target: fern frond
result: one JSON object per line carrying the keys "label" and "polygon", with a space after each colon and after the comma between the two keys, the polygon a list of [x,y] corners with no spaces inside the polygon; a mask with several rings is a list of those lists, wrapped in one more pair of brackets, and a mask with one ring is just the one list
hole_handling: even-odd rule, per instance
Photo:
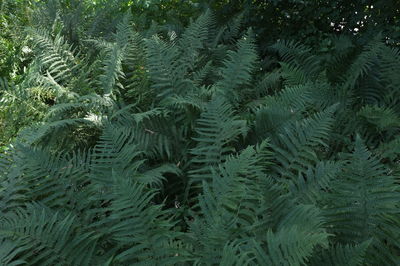
{"label": "fern frond", "polygon": [[302,203],[307,204],[316,204],[321,201],[325,194],[324,192],[328,191],[330,187],[332,181],[335,179],[343,165],[339,162],[335,162],[329,161],[323,162],[319,162],[313,167],[308,168],[304,174],[299,174],[298,178],[289,181],[290,185],[289,189],[294,196]]}
{"label": "fern frond", "polygon": [[318,161],[317,150],[321,147],[327,147],[327,144],[333,124],[333,108],[330,108],[322,112],[316,114],[311,117],[287,126],[276,137],[271,139],[271,146],[278,164],[272,167],[279,176],[296,178],[298,173],[305,173],[309,167]]}
{"label": "fern frond", "polygon": [[291,64],[295,62],[298,63],[302,63],[300,62],[296,62],[299,58],[300,57],[308,54],[311,50],[310,48],[298,42],[293,41],[281,40],[275,44],[271,47],[278,52],[282,59],[282,60]]}
{"label": "fern frond", "polygon": [[381,50],[384,45],[380,40],[381,36],[379,35],[366,45],[363,50],[349,68],[347,72],[343,78],[345,82],[344,83],[345,88],[354,88],[358,80],[363,77],[372,70],[372,68],[377,61]]}
{"label": "fern frond", "polygon": [[150,78],[152,82],[151,86],[155,89],[158,94],[158,96],[164,98],[174,94],[181,94],[183,87],[187,81],[184,81],[185,71],[180,64],[179,55],[179,49],[172,44],[169,44],[154,36],[152,39],[146,40],[146,49],[147,65],[149,69]]}
{"label": "fern frond", "polygon": [[259,205],[263,194],[262,185],[264,175],[262,171],[262,167],[258,164],[260,159],[253,147],[249,147],[237,156],[228,158],[226,162],[212,169],[212,179],[210,184],[203,180],[203,192],[198,197],[198,206],[201,210],[201,215],[196,215],[193,222],[190,224],[191,232],[196,239],[194,244],[201,262],[206,264],[217,263],[221,258],[220,250],[229,242],[236,239],[245,239],[251,235],[254,228],[261,223],[257,218],[257,214],[261,206]]}
{"label": "fern frond", "polygon": [[78,197],[78,191],[74,190],[78,188],[84,181],[86,177],[86,170],[78,167],[79,163],[85,163],[86,161],[78,162],[74,156],[71,158],[61,153],[57,154],[50,154],[48,151],[21,146],[18,147],[18,157],[17,166],[19,171],[9,176],[8,181],[19,180],[20,184],[25,190],[24,197],[30,201],[40,201],[50,207],[65,208],[71,210],[78,207],[77,202],[73,197]]}
{"label": "fern frond", "polygon": [[289,41],[279,41],[271,47],[278,52],[283,62],[280,63],[281,65],[282,76],[285,78],[285,82],[289,85],[298,85],[306,82],[307,81],[314,81],[318,79],[318,77],[322,71],[321,65],[322,65],[320,57],[313,55],[310,48],[297,42]]}
{"label": "fern frond", "polygon": [[359,266],[364,265],[366,261],[365,259],[365,255],[369,246],[371,241],[366,241],[357,245],[340,245],[333,246],[328,249],[316,254],[311,260],[310,265],[314,266],[324,265],[331,266],[342,265],[355,266]]}
{"label": "fern frond", "polygon": [[398,48],[394,47],[387,47],[385,46],[380,54],[380,71],[382,78],[392,90],[396,90],[398,87],[400,83],[399,73],[400,63],[400,51]]}
{"label": "fern frond", "polygon": [[255,42],[252,36],[251,31],[247,31],[249,32],[241,39],[237,43],[237,51],[227,51],[227,58],[223,62],[223,66],[221,70],[221,79],[216,85],[217,89],[221,91],[223,95],[235,102],[239,100],[240,94],[239,90],[241,86],[249,85],[252,78],[252,72],[254,71],[258,57],[255,47]]}
{"label": "fern frond", "polygon": [[104,129],[100,138],[92,153],[92,161],[91,170],[95,180],[100,183],[106,184],[111,175],[115,172],[124,176],[132,175],[143,162],[144,161],[136,160],[141,153],[137,148],[133,142],[133,137],[130,130],[120,128],[116,128],[110,125],[104,128]]}
{"label": "fern frond", "polygon": [[57,82],[66,83],[72,78],[75,70],[78,66],[77,61],[74,54],[74,51],[69,44],[67,44],[62,35],[58,34],[53,38],[50,33],[46,30],[42,29],[38,29],[30,28],[29,33],[32,37],[34,42],[34,46],[38,51],[38,57],[42,64],[47,70],[54,78]]}
{"label": "fern frond", "polygon": [[219,265],[224,266],[234,266],[247,265],[251,265],[252,260],[248,254],[248,251],[247,251],[241,247],[243,244],[237,241],[234,241],[230,243],[226,243],[222,251],[222,257],[220,262]]}
{"label": "fern frond", "polygon": [[370,123],[374,125],[380,129],[381,130],[387,130],[388,128],[399,127],[400,123],[400,119],[394,111],[389,108],[384,108],[376,106],[367,106],[369,105],[365,106],[360,110],[358,114],[363,117]]}
{"label": "fern frond", "polygon": [[26,188],[23,183],[19,175],[19,169],[15,167],[15,161],[19,159],[16,155],[16,152],[12,146],[9,149],[0,154],[0,214],[2,215],[9,211],[22,206],[27,199],[26,194]]}
{"label": "fern frond", "polygon": [[285,85],[292,86],[306,83],[310,78],[308,74],[302,68],[285,62],[281,62],[280,64],[281,66],[282,76],[284,79],[284,83]]}
{"label": "fern frond", "polygon": [[20,259],[17,258],[19,250],[21,250],[19,246],[19,244],[9,240],[0,240],[0,246],[2,247],[0,250],[0,262],[4,265],[16,266],[19,265],[26,265],[27,261]]}
{"label": "fern frond", "polygon": [[230,152],[234,151],[233,147],[227,144],[231,143],[241,135],[245,135],[247,131],[245,121],[239,119],[234,114],[232,107],[223,98],[215,97],[206,106],[204,112],[202,112],[200,117],[197,121],[197,126],[195,130],[197,135],[194,139],[197,143],[196,147],[191,150],[193,157],[191,161],[192,166],[194,169],[190,171],[190,175],[194,181],[206,180],[209,178],[211,167],[223,162],[225,156]]}
{"label": "fern frond", "polygon": [[104,57],[106,58],[103,69],[103,74],[99,76],[99,83],[104,92],[104,95],[111,95],[115,86],[117,82],[120,77],[125,77],[122,71],[122,67],[123,53],[118,45],[114,44],[108,53]]}
{"label": "fern frond", "polygon": [[[315,249],[320,246],[327,246],[327,239],[328,235],[322,227],[322,222],[321,215],[315,207],[309,206],[300,206],[291,213],[289,213],[288,218],[293,220],[289,222],[289,221],[276,232],[269,230],[263,238],[262,242],[253,240],[251,243],[255,260],[258,265],[304,265],[312,255]],[[309,220],[310,216],[314,219]]]}
{"label": "fern frond", "polygon": [[[244,22],[244,17],[245,17],[244,13],[240,13],[232,18],[227,24],[226,26],[222,28],[221,40],[228,43],[231,42],[240,36],[241,30],[243,26]],[[216,39],[219,40],[219,38]]]}
{"label": "fern frond", "polygon": [[131,29],[130,20],[130,16],[126,15],[121,23],[117,24],[117,30],[114,36],[115,42],[107,46],[104,52],[103,59],[103,66],[102,73],[99,77],[99,85],[103,91],[104,95],[111,95],[116,85],[118,85],[120,79],[125,77],[122,67],[122,63],[125,57],[127,48],[129,42],[133,37],[133,33]]}
{"label": "fern frond", "polygon": [[18,208],[8,215],[1,217],[0,234],[1,241],[10,241],[17,244],[19,248],[13,251],[17,254],[18,261],[29,261],[30,264],[52,265],[56,264],[79,265],[91,265],[92,258],[95,256],[94,252],[98,236],[92,232],[84,232],[76,222],[76,217],[70,214],[66,215],[48,210],[37,204],[25,206],[27,208]]}
{"label": "fern frond", "polygon": [[255,117],[255,132],[257,139],[261,140],[278,133],[291,122],[301,119],[302,114],[311,103],[313,99],[310,89],[310,85],[307,84],[299,86],[288,87],[273,96],[268,96],[260,100],[259,106],[254,109]]}
{"label": "fern frond", "polygon": [[376,254],[374,261],[388,262],[389,261],[395,262],[397,260],[388,252],[383,250],[393,248],[399,249],[398,243],[385,233],[385,223],[390,229],[390,217],[397,217],[398,213],[396,203],[400,196],[398,188],[394,177],[389,174],[387,169],[380,163],[378,159],[371,154],[364,145],[361,139],[357,136],[354,152],[346,155],[346,165],[337,181],[332,185],[332,193],[330,199],[334,198],[335,200],[329,203],[325,213],[331,228],[330,231],[336,234],[336,239],[342,243],[360,243],[371,238],[372,242],[368,254]]}
{"label": "fern frond", "polygon": [[182,52],[180,56],[180,63],[184,65],[187,71],[194,71],[200,52],[200,50],[204,48],[205,44],[209,37],[209,30],[215,22],[211,11],[208,10],[187,27],[178,42]]}
{"label": "fern frond", "polygon": [[174,264],[174,261],[178,261],[182,259],[175,256],[180,250],[175,248],[172,242],[177,235],[173,230],[173,223],[169,217],[167,212],[161,209],[162,206],[153,204],[151,200],[155,197],[154,191],[148,191],[144,186],[129,179],[124,176],[116,176],[114,173],[111,177],[113,181],[111,189],[112,193],[110,199],[111,203],[109,207],[102,210],[103,213],[110,212],[101,220],[91,225],[104,233],[108,241],[117,243],[117,249],[113,260],[115,263],[132,264],[139,263],[143,261],[151,263]]}
{"label": "fern frond", "polygon": [[35,127],[37,128],[23,131],[20,135],[21,139],[27,143],[32,144],[36,144],[41,142],[45,139],[50,142],[54,143],[54,142],[58,141],[56,135],[54,135],[54,131],[62,132],[66,130],[71,130],[78,126],[87,126],[97,128],[100,126],[96,123],[95,123],[89,119],[81,118],[75,119],[65,119],[48,123],[44,123],[41,125]]}

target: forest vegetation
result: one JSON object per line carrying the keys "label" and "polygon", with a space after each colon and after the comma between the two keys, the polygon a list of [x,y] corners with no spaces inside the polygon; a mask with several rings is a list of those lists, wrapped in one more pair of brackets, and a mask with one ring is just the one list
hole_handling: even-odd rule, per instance
{"label": "forest vegetation", "polygon": [[340,0],[336,1],[302,0],[1,0],[0,6],[0,265],[216,265],[231,266],[254,265],[323,266],[400,265],[400,0]]}

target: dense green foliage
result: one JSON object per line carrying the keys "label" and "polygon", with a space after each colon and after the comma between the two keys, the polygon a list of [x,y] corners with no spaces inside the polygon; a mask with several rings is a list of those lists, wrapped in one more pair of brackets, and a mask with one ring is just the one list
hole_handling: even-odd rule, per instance
{"label": "dense green foliage", "polygon": [[[117,0],[89,1],[66,0],[28,1],[4,1],[0,18],[7,26],[1,34],[0,85],[0,265],[365,265],[400,265],[400,134],[400,52],[394,32],[398,19],[395,13],[390,15],[391,26],[384,25],[378,12],[373,17],[377,24],[350,35],[328,27],[309,32],[295,28],[311,17],[312,5],[332,15],[333,20],[343,15],[334,13],[321,1],[260,1],[138,1]],[[251,15],[278,9],[292,14],[301,5],[304,16],[286,24],[279,23],[279,12],[269,19],[281,28],[264,27],[264,17]],[[383,12],[386,7],[376,2],[351,5],[355,8],[374,6]],[[227,17],[226,10],[236,10],[238,15]],[[291,28],[278,37],[279,30]],[[305,36],[311,36],[310,41],[300,41]],[[397,1],[389,1],[395,8]]]}

